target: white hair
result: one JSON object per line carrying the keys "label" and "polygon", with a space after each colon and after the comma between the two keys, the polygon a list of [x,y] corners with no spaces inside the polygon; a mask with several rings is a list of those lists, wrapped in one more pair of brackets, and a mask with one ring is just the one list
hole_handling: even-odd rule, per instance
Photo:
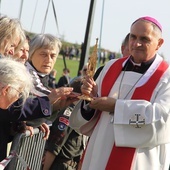
{"label": "white hair", "polygon": [[32,38],[29,44],[30,48],[29,49],[29,58],[31,61],[32,56],[37,49],[44,48],[52,48],[56,49],[56,54],[57,56],[62,46],[62,44],[60,40],[56,37],[51,34],[38,34],[33,38]]}
{"label": "white hair", "polygon": [[0,84],[3,85],[9,85],[12,87],[9,92],[9,95],[13,96],[16,94],[16,90],[21,89],[22,89],[23,104],[25,101],[29,96],[29,94],[33,86],[33,81],[31,76],[24,65],[21,63],[9,57],[4,57],[0,59]]}

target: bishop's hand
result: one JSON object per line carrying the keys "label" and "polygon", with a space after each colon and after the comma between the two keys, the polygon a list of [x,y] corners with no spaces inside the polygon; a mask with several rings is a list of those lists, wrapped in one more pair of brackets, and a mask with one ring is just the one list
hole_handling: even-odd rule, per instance
{"label": "bishop's hand", "polygon": [[90,102],[93,98],[94,97],[98,96],[97,95],[97,86],[94,80],[92,80],[94,79],[88,76],[84,77],[82,86],[81,87],[81,91],[84,97],[86,96],[88,101],[88,97]]}
{"label": "bishop's hand", "polygon": [[89,103],[89,105],[91,108],[103,111],[115,113],[114,112],[115,107],[116,99],[109,97],[97,97]]}

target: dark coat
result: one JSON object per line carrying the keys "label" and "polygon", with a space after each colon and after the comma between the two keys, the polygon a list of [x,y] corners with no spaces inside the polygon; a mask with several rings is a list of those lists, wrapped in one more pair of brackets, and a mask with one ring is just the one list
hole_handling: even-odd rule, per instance
{"label": "dark coat", "polygon": [[0,151],[0,161],[1,161],[6,158],[7,144],[12,140],[12,136],[10,135],[11,127],[11,122],[27,120],[31,120],[37,118],[50,116],[51,112],[51,109],[48,97],[41,97],[36,98],[28,98],[26,102],[23,107],[22,109],[21,105],[21,101],[19,100],[16,102],[7,110],[0,109]]}
{"label": "dark coat", "polygon": [[[64,76],[60,77],[60,78],[58,82],[58,87],[67,87],[69,84],[69,82],[67,78],[65,77],[67,76]],[[69,79],[70,81],[70,78]]]}

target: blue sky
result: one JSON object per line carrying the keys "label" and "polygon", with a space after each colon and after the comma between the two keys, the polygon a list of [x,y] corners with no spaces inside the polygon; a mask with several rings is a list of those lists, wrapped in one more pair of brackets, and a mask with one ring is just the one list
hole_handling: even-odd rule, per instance
{"label": "blue sky", "polygon": [[[126,34],[129,32],[130,26],[133,21],[142,16],[150,16],[154,17],[162,24],[163,30],[163,36],[165,41],[159,52],[163,54],[168,62],[170,62],[170,51],[169,53],[170,45],[170,4],[169,0],[144,0],[140,1],[134,0],[116,0],[118,1],[110,0],[104,0],[105,4],[103,20],[102,34],[101,41],[101,47],[108,49],[112,51],[119,52],[121,43]],[[55,22],[51,3],[50,5],[47,17],[46,27],[45,32],[64,37],[65,40],[74,43],[79,43],[81,44],[84,40],[84,38],[90,3],[90,0],[54,0],[59,27],[59,35],[57,29]],[[43,22],[48,2],[48,0],[24,0],[22,14],[21,18],[21,22],[27,31],[31,31],[37,33],[41,33],[42,29]],[[1,0],[1,13],[9,16],[15,18],[17,18],[19,15],[21,0]],[[95,13],[93,27],[91,37],[91,45],[95,45],[95,40],[100,37],[101,20],[102,8],[103,0],[97,0]],[[36,2],[38,3],[36,11],[34,21],[33,19],[34,11]]]}

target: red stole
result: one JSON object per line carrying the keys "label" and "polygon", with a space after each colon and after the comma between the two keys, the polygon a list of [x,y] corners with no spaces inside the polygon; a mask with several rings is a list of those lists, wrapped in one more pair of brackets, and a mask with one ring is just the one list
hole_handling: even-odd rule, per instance
{"label": "red stole", "polygon": [[[111,153],[111,154],[107,163],[106,170],[130,170],[134,155],[135,151],[135,148],[123,147],[116,147],[114,143]],[[149,101],[155,88],[161,77],[165,71],[168,67],[168,65],[166,62],[162,61],[155,72],[143,86],[139,87],[136,88],[133,95],[132,94],[132,99],[143,99]],[[102,85],[101,96],[108,96],[109,93],[111,89],[122,70],[123,66],[122,66],[124,61],[128,58],[126,57],[125,57],[118,60],[110,67],[103,80]]]}

